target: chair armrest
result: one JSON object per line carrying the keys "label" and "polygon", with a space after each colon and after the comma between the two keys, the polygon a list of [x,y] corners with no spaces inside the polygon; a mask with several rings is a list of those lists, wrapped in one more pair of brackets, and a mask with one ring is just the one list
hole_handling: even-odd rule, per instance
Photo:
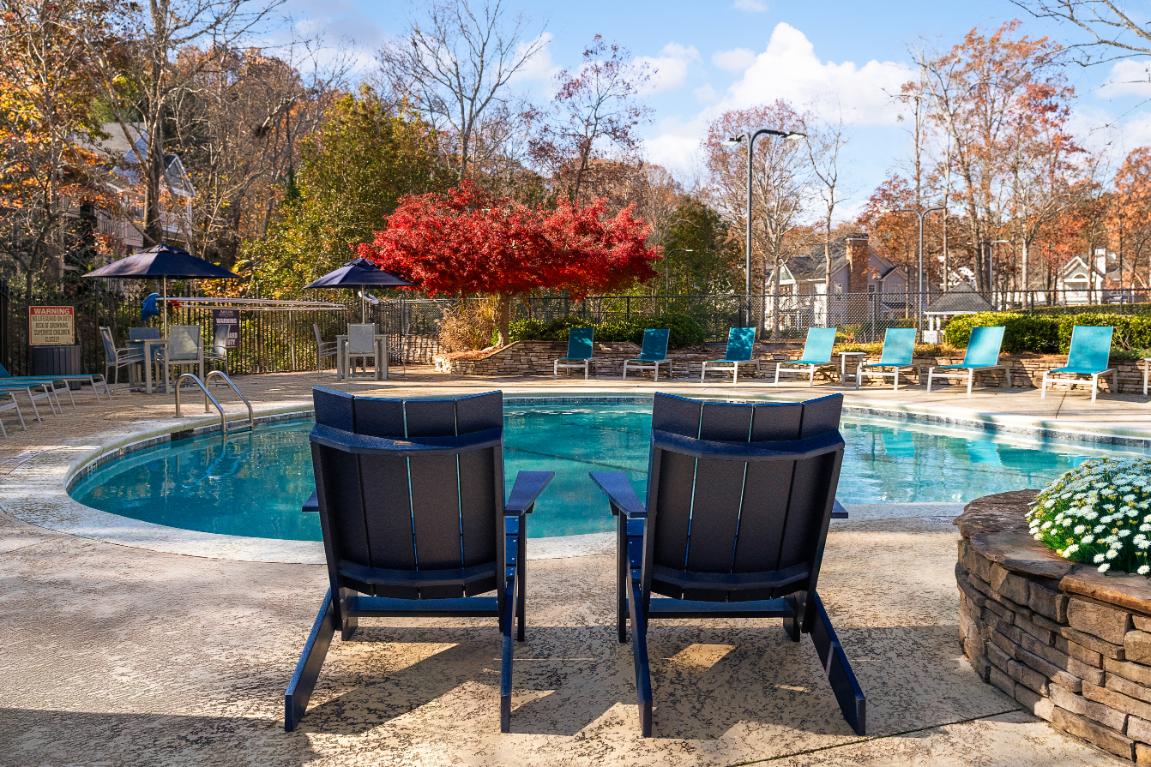
{"label": "chair armrest", "polygon": [[601,472],[589,472],[589,476],[601,489],[608,496],[613,514],[622,514],[629,519],[636,518],[644,518],[646,514],[645,506],[636,494],[626,473],[619,471],[603,471]]}
{"label": "chair armrest", "polygon": [[313,492],[307,500],[303,504],[301,508],[301,512],[319,512],[318,496],[316,492]]}
{"label": "chair armrest", "polygon": [[505,504],[505,515],[519,515],[531,513],[538,497],[554,477],[554,472],[540,471],[520,471],[517,475],[513,487]]}
{"label": "chair armrest", "polygon": [[833,509],[831,515],[831,519],[845,519],[849,518],[848,512],[844,506],[838,500],[834,500],[833,505]]}

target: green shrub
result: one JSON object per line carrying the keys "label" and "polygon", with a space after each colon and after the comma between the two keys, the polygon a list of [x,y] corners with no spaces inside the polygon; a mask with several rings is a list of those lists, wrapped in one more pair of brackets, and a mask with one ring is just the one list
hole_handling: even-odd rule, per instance
{"label": "green shrub", "polygon": [[511,341],[528,340],[566,341],[569,329],[576,327],[595,327],[595,340],[603,342],[626,341],[641,344],[645,328],[669,328],[669,348],[679,348],[698,345],[706,341],[706,328],[692,315],[677,313],[667,313],[654,316],[634,316],[629,319],[618,318],[595,323],[578,316],[570,316],[546,322],[532,319],[516,320],[509,325],[509,336]]}

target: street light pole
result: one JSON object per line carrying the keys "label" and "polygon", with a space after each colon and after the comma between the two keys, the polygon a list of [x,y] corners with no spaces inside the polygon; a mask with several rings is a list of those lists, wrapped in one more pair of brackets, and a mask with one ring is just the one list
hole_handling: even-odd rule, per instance
{"label": "street light pole", "polygon": [[924,223],[926,216],[933,212],[941,212],[946,210],[943,206],[936,206],[921,210],[908,208],[894,211],[898,213],[915,213],[918,222],[917,259],[918,274],[917,279],[917,326],[922,327],[925,309],[924,301],[925,283],[924,256]]}
{"label": "street light pole", "polygon": [[727,140],[731,143],[747,143],[746,207],[745,258],[745,287],[744,306],[741,312],[741,321],[744,326],[750,325],[752,312],[752,213],[754,144],[757,138],[762,135],[784,138],[805,137],[804,133],[765,128],[761,128],[755,131],[733,136]]}

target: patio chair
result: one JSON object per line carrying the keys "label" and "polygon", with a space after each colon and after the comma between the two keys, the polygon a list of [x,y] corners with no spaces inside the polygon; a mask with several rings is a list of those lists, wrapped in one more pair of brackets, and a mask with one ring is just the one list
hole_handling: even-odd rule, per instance
{"label": "patio chair", "polygon": [[169,376],[171,376],[173,368],[178,376],[182,368],[192,368],[202,381],[204,377],[204,352],[201,332],[201,328],[197,325],[171,325],[169,329],[169,334],[165,350],[163,363]]}
{"label": "patio chair", "polygon": [[799,359],[777,363],[774,383],[778,385],[781,373],[796,373],[807,376],[809,380],[809,386],[814,386],[814,379],[817,368],[833,364],[832,355],[837,331],[836,327],[812,327],[808,330],[802,355]]}
{"label": "patio chair", "polygon": [[111,329],[102,325],[99,330],[105,357],[105,367],[104,380],[108,379],[110,370],[113,372],[113,384],[119,384],[119,371],[123,368],[132,368],[144,365],[144,358],[143,349],[139,347],[116,347]]}
{"label": "patio chair", "polygon": [[740,365],[754,365],[758,372],[759,366],[758,361],[753,359],[754,354],[755,328],[750,327],[730,328],[725,354],[722,359],[706,361],[702,364],[700,381],[703,382],[710,365],[712,369],[731,370],[733,374],[733,385],[738,382],[739,369]]}
{"label": "patio chair", "polygon": [[81,385],[87,384],[91,386],[94,394],[99,398],[101,388],[105,395],[111,396],[111,391],[103,375],[99,374],[58,374],[13,376],[4,365],[0,363],[0,383],[37,383],[42,382],[63,383],[68,392],[69,397],[74,406],[75,403],[69,384],[74,383]]}
{"label": "patio chair", "polygon": [[221,369],[225,374],[229,373],[227,340],[229,335],[229,329],[227,325],[218,324],[214,326],[212,346],[204,351],[204,358],[205,364],[218,363],[218,369]]}
{"label": "patio chair", "polygon": [[18,393],[26,396],[31,407],[33,420],[44,421],[36,404],[38,400],[47,400],[50,412],[54,414],[63,412],[58,399],[55,382],[38,381],[40,382],[24,382],[8,383],[0,382],[0,393],[7,393],[15,400]]}
{"label": "patio chair", "polygon": [[[15,396],[12,392],[0,392],[0,413],[13,410],[16,414],[22,430],[26,431],[27,427],[18,403]],[[1,418],[0,421],[0,436],[8,437],[7,430]]]}
{"label": "patio chair", "polygon": [[617,522],[617,637],[626,643],[629,621],[642,735],[651,736],[653,704],[647,645],[648,620],[666,618],[745,618],[782,617],[786,635],[794,641],[809,633],[844,718],[859,735],[865,733],[865,699],[818,594],[817,583],[843,456],[844,442],[838,429],[842,405],[841,393],[801,403],[735,403],[707,402],[659,393],[655,395],[646,504],[637,497],[625,472],[592,472],[590,476],[607,495]]}
{"label": "patio chair", "polygon": [[672,377],[672,360],[667,356],[670,330],[665,328],[646,328],[644,333],[640,355],[636,358],[625,360],[623,366],[623,376],[625,380],[630,366],[634,370],[652,369],[654,373],[654,381],[658,381],[660,365],[668,365],[668,377]]}
{"label": "patio chair", "polygon": [[594,328],[589,327],[569,328],[567,350],[565,357],[555,360],[553,364],[553,377],[558,377],[558,371],[562,368],[583,369],[585,381],[589,376],[590,364],[592,360],[594,351]]}
{"label": "patio chair", "polygon": [[325,369],[323,364],[324,358],[329,358],[335,360],[337,353],[337,344],[333,341],[324,341],[319,324],[313,323],[313,329],[316,345],[317,366],[316,370],[319,372]]}
{"label": "patio chair", "polygon": [[285,729],[294,730],[303,715],[336,629],[346,641],[355,633],[359,617],[497,616],[502,639],[500,731],[509,731],[514,618],[519,641],[525,638],[526,519],[553,473],[520,471],[505,504],[502,441],[503,415],[502,392],[438,399],[409,399],[362,397],[318,386],[313,392],[317,421],[310,436],[317,493],[303,508],[319,511],[330,585],[285,695]]}
{"label": "patio chair", "polygon": [[355,377],[355,364],[357,360],[366,373],[366,363],[369,359],[374,367],[380,364],[378,357],[378,348],[376,343],[377,327],[375,323],[365,323],[361,324],[349,324],[348,329],[348,336],[346,344],[346,355],[349,377]]}
{"label": "patio chair", "polygon": [[1083,377],[1089,377],[1091,388],[1091,403],[1096,401],[1100,376],[1111,375],[1111,391],[1117,391],[1117,370],[1108,366],[1113,333],[1113,326],[1074,326],[1072,335],[1067,364],[1063,367],[1045,371],[1042,383],[1041,398],[1046,398],[1048,385],[1065,384],[1069,386],[1082,382]]}
{"label": "patio chair", "polygon": [[928,369],[927,391],[931,392],[934,378],[966,378],[967,396],[971,396],[976,372],[1000,369],[999,358],[1005,330],[1005,326],[982,326],[973,328],[965,353],[963,362],[959,364],[932,366]]}
{"label": "patio chair", "polygon": [[860,388],[865,376],[893,378],[893,390],[898,392],[900,372],[914,371],[913,360],[916,332],[915,328],[888,328],[886,331],[880,359],[876,361],[861,361],[856,374],[856,389]]}

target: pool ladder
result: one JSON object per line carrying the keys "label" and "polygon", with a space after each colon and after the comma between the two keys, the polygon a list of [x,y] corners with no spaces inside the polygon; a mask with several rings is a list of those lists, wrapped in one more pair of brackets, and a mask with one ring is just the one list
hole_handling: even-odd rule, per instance
{"label": "pool ladder", "polygon": [[228,424],[225,411],[217,397],[210,392],[207,385],[216,377],[226,384],[236,396],[247,408],[249,429],[254,428],[254,417],[252,405],[248,399],[229,376],[223,370],[211,370],[203,381],[195,373],[185,373],[179,376],[175,388],[175,408],[177,417],[181,416],[181,401],[180,394],[182,385],[186,379],[193,382],[204,395],[204,413],[209,412],[209,403],[219,412],[222,433],[227,436],[228,430]]}

